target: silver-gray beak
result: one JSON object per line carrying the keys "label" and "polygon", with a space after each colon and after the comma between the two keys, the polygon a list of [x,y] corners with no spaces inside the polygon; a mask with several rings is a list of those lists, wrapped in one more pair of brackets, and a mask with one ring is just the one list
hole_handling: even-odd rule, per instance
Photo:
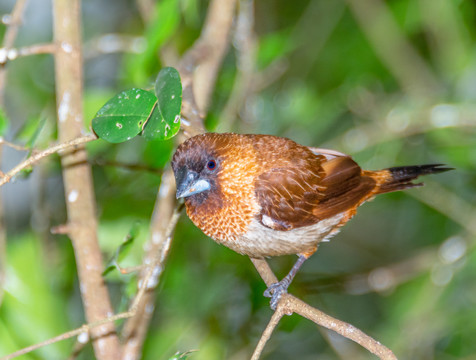
{"label": "silver-gray beak", "polygon": [[195,171],[189,170],[182,166],[175,175],[177,188],[176,197],[178,199],[187,197],[210,189],[210,183],[206,180],[199,178],[199,174]]}

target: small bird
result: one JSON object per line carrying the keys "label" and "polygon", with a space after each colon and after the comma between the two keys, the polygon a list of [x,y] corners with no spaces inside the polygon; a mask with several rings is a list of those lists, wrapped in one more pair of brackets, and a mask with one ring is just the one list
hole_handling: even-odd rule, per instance
{"label": "small bird", "polygon": [[271,307],[275,309],[280,298],[287,289],[300,267],[317,249],[320,242],[327,241],[338,232],[341,227],[355,215],[357,207],[379,194],[401,190],[423,185],[411,181],[422,175],[440,173],[451,169],[438,164],[396,167],[375,171],[362,170],[350,156],[336,151],[303,146],[287,138],[265,135],[222,133],[205,133],[188,139],[178,147],[173,157],[172,163],[177,189],[176,198],[185,198],[186,212],[194,224],[215,241],[241,254],[254,258],[261,258],[293,254],[298,254],[298,260],[287,275],[280,281],[270,286],[263,295],[271,298]]}

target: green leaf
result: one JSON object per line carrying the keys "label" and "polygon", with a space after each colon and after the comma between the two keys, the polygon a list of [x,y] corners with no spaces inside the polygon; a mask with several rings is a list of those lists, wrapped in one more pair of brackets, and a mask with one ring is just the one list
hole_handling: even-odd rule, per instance
{"label": "green leaf", "polygon": [[8,118],[7,118],[6,114],[2,108],[0,108],[0,136],[4,136],[9,124]]}
{"label": "green leaf", "polygon": [[164,140],[169,139],[176,135],[180,128],[180,114],[182,102],[182,88],[180,76],[177,70],[171,67],[166,67],[161,70],[158,75],[155,86],[155,92],[158,100],[157,105],[154,109],[149,120],[146,124],[142,135],[148,140]]}
{"label": "green leaf", "polygon": [[111,99],[97,112],[96,116],[92,121],[92,126],[94,131],[100,138],[112,143],[118,143],[126,141],[134,137],[139,134],[150,115],[158,99],[150,92],[140,89],[133,88],[122,92]]}
{"label": "green leaf", "polygon": [[120,271],[120,267],[119,263],[124,259],[130,250],[132,245],[134,241],[138,236],[140,232],[140,225],[141,225],[140,221],[135,221],[132,225],[127,235],[124,240],[121,244],[117,249],[114,255],[108,263],[102,275],[104,276],[116,268]]}

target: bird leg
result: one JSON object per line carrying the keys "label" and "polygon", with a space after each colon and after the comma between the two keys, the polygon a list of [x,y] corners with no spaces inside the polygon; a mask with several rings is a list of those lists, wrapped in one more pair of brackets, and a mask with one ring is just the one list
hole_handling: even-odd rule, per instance
{"label": "bird leg", "polygon": [[280,281],[271,285],[265,290],[264,295],[266,297],[271,297],[270,303],[270,307],[274,310],[276,310],[276,307],[283,293],[287,293],[287,290],[299,269],[309,256],[304,255],[300,254],[298,259],[292,268],[286,276]]}

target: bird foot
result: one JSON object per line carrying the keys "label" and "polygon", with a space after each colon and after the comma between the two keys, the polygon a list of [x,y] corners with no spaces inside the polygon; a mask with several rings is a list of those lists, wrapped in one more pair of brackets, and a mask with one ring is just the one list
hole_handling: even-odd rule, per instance
{"label": "bird foot", "polygon": [[270,306],[272,310],[276,310],[277,305],[280,299],[283,294],[287,293],[287,289],[289,285],[289,280],[288,282],[286,278],[278,282],[271,285],[265,290],[264,295],[266,297],[267,297],[271,298],[270,302]]}

